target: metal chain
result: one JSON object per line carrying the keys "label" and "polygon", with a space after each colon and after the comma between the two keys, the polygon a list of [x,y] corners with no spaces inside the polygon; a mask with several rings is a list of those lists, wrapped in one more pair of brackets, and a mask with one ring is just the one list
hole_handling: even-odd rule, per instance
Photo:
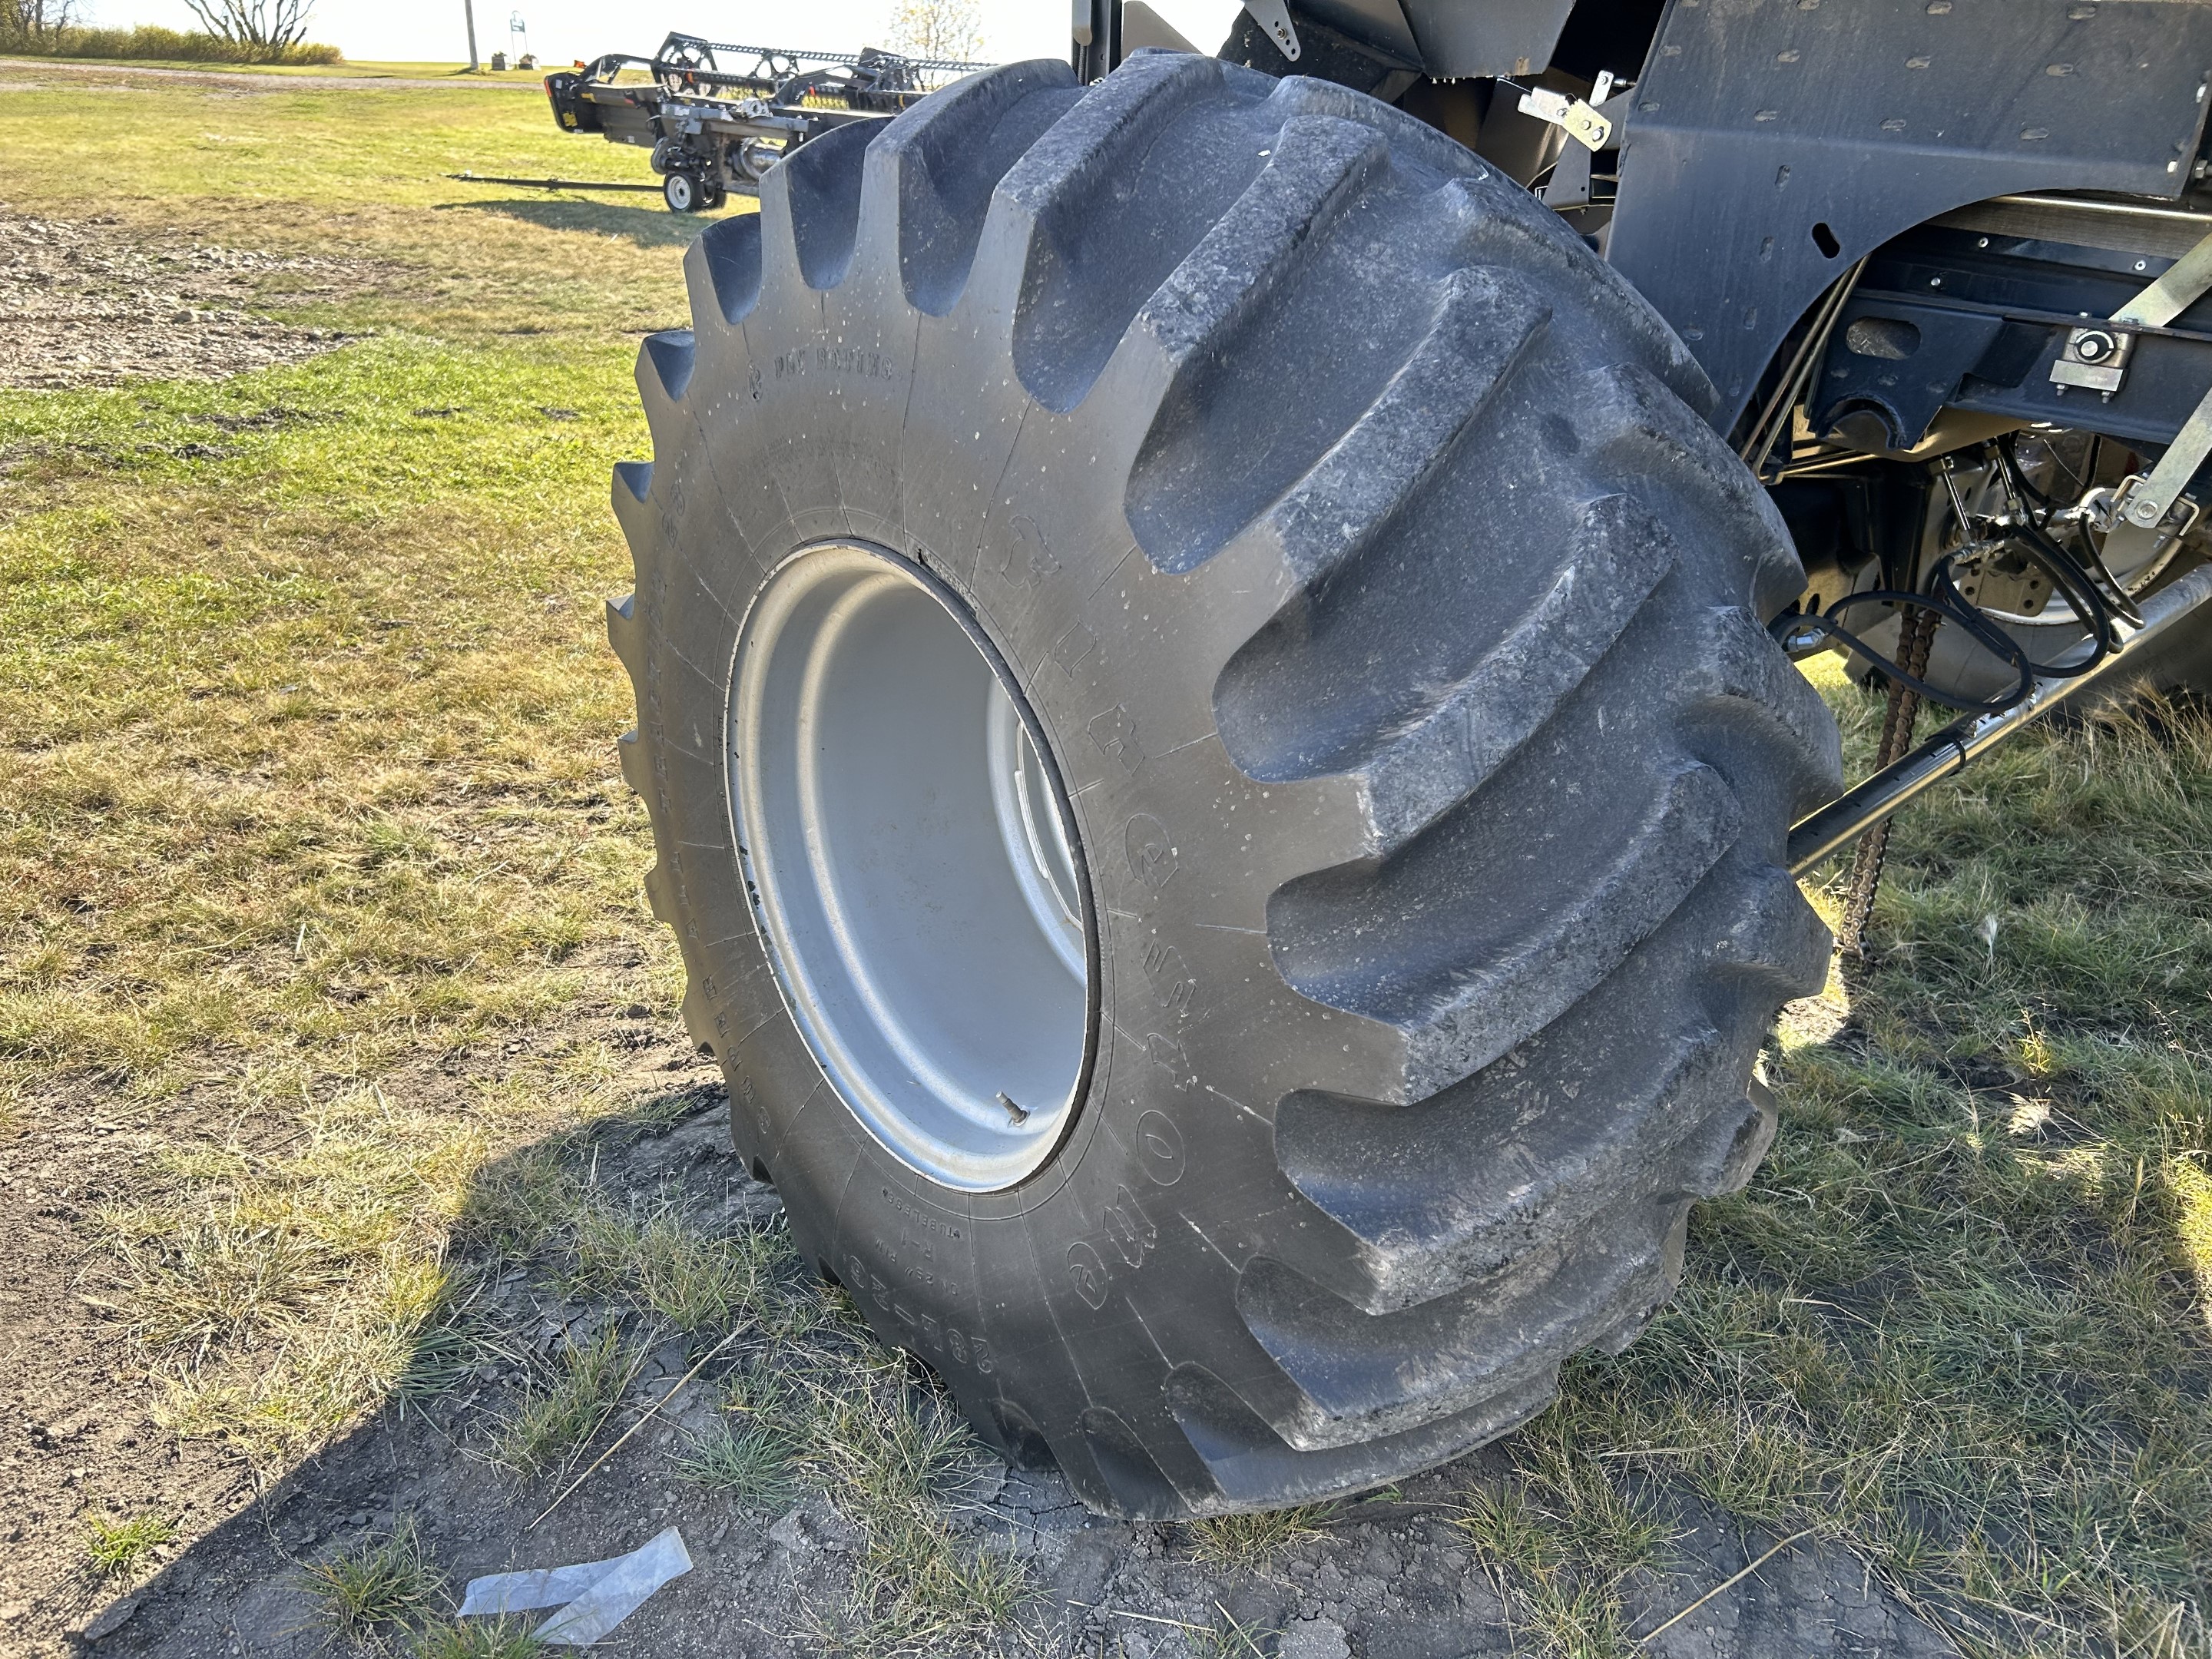
{"label": "metal chain", "polygon": [[[1863,937],[1881,878],[1892,821],[1886,818],[1862,836],[1856,853],[1838,934],[1838,949],[1854,959],[1863,958]],[[1877,773],[1894,763],[1911,748],[1921,696],[1894,679],[1890,684],[1887,714],[1874,765]],[[1916,678],[1924,678],[1931,642],[1939,617],[1935,611],[1915,608],[1908,610],[1901,621],[1899,665]]]}

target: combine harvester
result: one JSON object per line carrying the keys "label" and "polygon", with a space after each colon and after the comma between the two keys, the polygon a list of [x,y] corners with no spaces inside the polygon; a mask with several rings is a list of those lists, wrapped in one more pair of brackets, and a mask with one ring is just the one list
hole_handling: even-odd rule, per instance
{"label": "combine harvester", "polygon": [[551,74],[544,81],[556,119],[563,131],[600,133],[610,142],[648,148],[668,207],[684,213],[719,207],[731,191],[755,194],[764,170],[798,148],[844,124],[886,121],[941,86],[990,64],[908,58],[869,47],[854,55],[732,45],[672,33],[652,58],[611,52],[578,70]]}

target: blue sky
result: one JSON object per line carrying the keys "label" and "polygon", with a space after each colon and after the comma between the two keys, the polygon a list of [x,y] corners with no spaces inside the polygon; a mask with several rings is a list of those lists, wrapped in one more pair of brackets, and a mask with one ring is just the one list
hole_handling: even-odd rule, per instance
{"label": "blue sky", "polygon": [[[617,9],[597,0],[475,0],[479,52],[519,49],[522,36],[510,32],[510,19],[518,14],[527,23],[529,45],[547,62],[561,63],[616,50],[647,53],[672,28],[748,44],[843,51],[882,42],[895,0],[813,0],[803,6],[730,0],[640,0]],[[348,57],[365,60],[465,61],[462,0],[316,0],[309,37],[337,45]],[[1066,54],[1071,7],[1060,0],[978,0],[987,35],[987,57],[1000,61]],[[185,29],[196,26],[183,0],[82,0],[83,20],[106,25],[154,23]],[[1155,7],[1202,46],[1212,47],[1225,37],[1238,0],[1154,0]]]}

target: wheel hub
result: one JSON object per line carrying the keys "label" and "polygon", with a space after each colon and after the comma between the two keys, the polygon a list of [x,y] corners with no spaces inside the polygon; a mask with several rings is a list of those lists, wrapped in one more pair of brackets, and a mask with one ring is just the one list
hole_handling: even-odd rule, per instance
{"label": "wheel hub", "polygon": [[1064,793],[1036,720],[1000,659],[955,594],[908,562],[876,549],[842,544],[806,550],[787,562],[763,589],[742,629],[731,677],[727,735],[733,815],[757,909],[787,1005],[828,1080],[876,1139],[913,1170],[949,1188],[990,1191],[1013,1184],[1042,1164],[1067,1129],[1091,1043],[1090,939],[1080,850]]}

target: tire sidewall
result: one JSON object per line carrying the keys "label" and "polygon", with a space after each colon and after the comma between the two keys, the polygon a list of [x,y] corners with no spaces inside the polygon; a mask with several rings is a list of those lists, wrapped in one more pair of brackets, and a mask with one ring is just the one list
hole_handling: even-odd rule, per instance
{"label": "tire sidewall", "polygon": [[[950,590],[1001,657],[1034,714],[1074,812],[1091,919],[1092,1038],[1082,1097],[1067,1133],[1040,1169],[1007,1189],[971,1194],[939,1187],[886,1152],[835,1091],[792,1016],[758,913],[747,900],[744,926],[702,924],[697,904],[678,900],[695,986],[703,992],[731,1096],[733,1137],[781,1192],[800,1248],[855,1297],[882,1335],[916,1353],[947,1379],[976,1421],[1012,1452],[1043,1429],[1058,1448],[1090,1395],[1080,1377],[1103,1346],[1152,1373],[1140,1394],[1158,1401],[1170,1363],[1155,1346],[1129,1347],[1129,1293],[1143,1285],[1141,1320],[1155,1322],[1219,1295],[1206,1326],[1242,1337],[1228,1306],[1235,1279],[1212,1218],[1183,1214],[1194,1194],[1215,1212],[1224,1193],[1261,1208],[1298,1201],[1273,1166],[1265,1126],[1200,1085],[1184,1047],[1201,1006],[1187,966],[1203,944],[1177,922],[1176,877],[1188,888],[1190,854],[1164,828],[1178,815],[1119,734],[1123,707],[1053,660],[1072,630],[1109,633],[1103,611],[1123,604],[1091,559],[1050,553],[1054,542],[1127,540],[1121,525],[1070,525],[1099,507],[1042,489],[1004,492],[963,559],[912,533],[912,501],[862,493],[867,478],[847,473],[841,491],[815,495],[752,435],[898,419],[903,393],[865,400],[819,394],[822,380],[771,373],[735,422],[702,413],[698,453],[656,459],[704,480],[771,477],[787,510],[765,534],[708,487],[679,493],[701,520],[669,538],[683,547],[755,550],[697,574],[719,603],[662,609],[671,653],[713,673],[714,706],[725,721],[714,766],[666,769],[658,781],[682,889],[744,889],[727,754],[726,701],[744,617],[774,571],[809,548],[837,542],[872,546],[915,563]],[[869,441],[848,428],[835,446],[873,441],[902,456],[902,473],[962,477],[962,445],[924,420]],[[663,752],[685,746],[684,736],[641,709],[649,743]],[[821,351],[837,334],[826,325],[811,337],[779,342],[782,360]],[[1132,988],[1127,966],[1150,960],[1161,969]],[[1091,1481],[1091,1501],[1133,1506]]]}

